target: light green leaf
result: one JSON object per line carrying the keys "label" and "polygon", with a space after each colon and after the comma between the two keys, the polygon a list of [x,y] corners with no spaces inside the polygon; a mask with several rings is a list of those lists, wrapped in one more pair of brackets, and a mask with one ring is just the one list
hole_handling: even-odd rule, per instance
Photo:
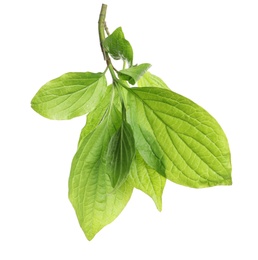
{"label": "light green leaf", "polygon": [[121,59],[128,62],[128,65],[131,66],[133,62],[133,50],[129,42],[125,39],[124,34],[121,27],[119,27],[110,35],[104,40],[103,45],[104,49],[115,59],[117,60]]}
{"label": "light green leaf", "polygon": [[130,67],[130,68],[119,71],[118,74],[119,78],[122,80],[128,81],[130,84],[134,85],[147,71],[151,66],[150,64],[144,63],[139,65]]}
{"label": "light green leaf", "polygon": [[[171,91],[159,88],[146,87],[144,88],[135,88],[127,89],[128,93],[127,112],[128,110],[128,120],[133,130],[137,148],[144,160],[148,163],[148,158],[146,151],[142,152],[141,147],[149,148],[149,154],[156,158],[157,164],[161,162],[161,164],[166,170],[166,177],[176,183],[196,188],[213,186],[218,185],[229,185],[232,183],[231,176],[231,169],[230,152],[226,136],[217,121],[205,110],[190,100],[182,96]],[[158,152],[152,143],[152,139],[142,138],[146,133],[156,139],[162,152]],[[158,167],[150,166],[160,173]]]}
{"label": "light green leaf", "polygon": [[47,118],[60,120],[65,119],[69,119],[83,115],[93,110],[101,99],[105,93],[106,87],[107,86],[106,79],[103,73],[77,72],[73,72],[71,73],[67,73],[47,83],[39,90],[31,101],[31,105],[34,110],[41,115]]}
{"label": "light green leaf", "polygon": [[120,213],[126,205],[132,193],[133,187],[127,180],[122,186],[115,190],[111,186],[110,180],[106,172],[106,166],[104,160],[104,156],[106,153],[108,144],[112,135],[117,131],[121,123],[121,114],[117,110],[112,108],[104,120],[98,125],[96,129],[85,137],[79,147],[78,150],[73,159],[69,181],[69,198],[76,212],[80,225],[89,241],[105,226],[113,221]]}
{"label": "light green leaf", "polygon": [[109,143],[108,148],[106,159],[107,172],[110,178],[112,187],[116,188],[120,186],[124,183],[128,176],[130,169],[132,161],[135,155],[135,144],[133,135],[132,130],[129,124],[124,120],[123,121],[121,126],[118,130],[112,137]]}
{"label": "light green leaf", "polygon": [[90,133],[101,123],[105,116],[110,106],[110,102],[112,99],[114,95],[114,90],[113,85],[109,85],[106,90],[105,95],[100,101],[97,107],[87,115],[86,124],[81,131],[80,138],[79,137],[78,147],[80,144],[86,136]]}
{"label": "light green leaf", "polygon": [[100,101],[97,107],[91,112],[87,115],[86,123],[81,132],[78,144],[78,147],[84,138],[86,136],[94,130],[104,119],[108,112],[111,106],[113,106],[120,111],[121,111],[121,105],[119,96],[116,89],[113,84],[112,84],[107,87],[105,94],[105,95]]}
{"label": "light green leaf", "polygon": [[149,72],[146,72],[139,80],[137,83],[138,87],[156,87],[160,88],[169,89],[169,87],[165,84],[163,80],[162,80],[158,77],[154,75]]}
{"label": "light green leaf", "polygon": [[129,176],[129,179],[134,187],[141,190],[152,198],[155,203],[158,210],[161,211],[162,209],[162,195],[163,191],[166,181],[166,179],[150,167],[146,163],[142,158],[138,152],[137,151],[135,158],[135,159],[132,164],[131,169]]}

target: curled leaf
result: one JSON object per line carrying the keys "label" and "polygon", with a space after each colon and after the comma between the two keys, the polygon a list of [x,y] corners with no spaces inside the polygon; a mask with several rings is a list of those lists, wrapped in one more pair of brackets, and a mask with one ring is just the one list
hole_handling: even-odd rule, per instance
{"label": "curled leaf", "polygon": [[124,34],[121,27],[119,27],[110,35],[104,40],[103,45],[104,48],[113,58],[117,60],[121,59],[125,61],[127,61],[127,62],[130,67],[133,63],[133,50],[128,40],[125,39]]}
{"label": "curled leaf", "polygon": [[122,80],[128,81],[130,84],[134,85],[147,71],[151,66],[150,64],[145,63],[143,64],[142,64],[130,67],[130,68],[119,71],[118,74],[119,78]]}

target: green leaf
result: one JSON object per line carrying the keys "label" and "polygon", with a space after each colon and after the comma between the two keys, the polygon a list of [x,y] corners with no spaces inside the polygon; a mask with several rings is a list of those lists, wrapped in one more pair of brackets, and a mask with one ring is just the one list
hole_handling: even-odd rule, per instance
{"label": "green leaf", "polygon": [[131,66],[133,62],[133,50],[129,42],[125,39],[124,34],[121,27],[119,27],[110,35],[104,40],[103,45],[104,49],[115,59],[117,60],[121,59],[125,61],[127,61],[128,65]]}
{"label": "green leaf", "polygon": [[[165,177],[166,175],[166,166],[163,161],[161,156],[163,152],[161,148],[154,135],[149,131],[148,126],[145,126],[144,121],[135,126],[131,124],[133,121],[130,122],[130,116],[128,116],[128,120],[131,125],[133,132],[135,140],[135,146],[136,148],[140,153],[142,157],[149,166],[157,171],[157,172]],[[141,112],[136,109],[135,113]],[[139,121],[141,116],[139,113]],[[129,99],[129,105],[131,104]]]}
{"label": "green leaf", "polygon": [[107,174],[104,159],[111,136],[117,131],[121,123],[121,113],[112,107],[105,118],[97,127],[97,128],[85,137],[79,147],[73,159],[69,181],[69,198],[76,212],[80,225],[89,241],[105,226],[113,221],[120,213],[126,205],[129,200],[132,193],[133,187],[127,180],[124,184],[115,190],[111,186],[110,180]]}
{"label": "green leaf", "polygon": [[91,112],[87,115],[86,124],[81,131],[80,138],[79,137],[78,147],[80,144],[86,136],[90,133],[101,123],[105,116],[110,106],[110,100],[112,100],[112,96],[114,95],[114,90],[113,85],[109,85],[106,90],[105,95],[100,101],[97,107]]}
{"label": "green leaf", "polygon": [[163,191],[166,181],[166,179],[150,167],[146,163],[142,158],[138,152],[137,151],[135,159],[132,164],[131,169],[129,176],[129,179],[134,187],[141,190],[152,198],[155,203],[158,210],[161,211],[162,209],[162,195]]}
{"label": "green leaf", "polygon": [[[226,136],[217,121],[205,110],[190,100],[180,95],[168,90],[159,88],[146,87],[144,88],[134,88],[128,89],[128,102],[127,106],[128,116],[128,120],[133,130],[137,148],[144,160],[148,163],[148,158],[146,150],[142,152],[141,147],[148,148],[150,155],[159,163],[166,169],[166,177],[176,183],[196,188],[213,186],[218,185],[229,185],[232,183],[231,176],[231,169],[230,152]],[[156,139],[162,152],[157,151],[152,142],[153,139]],[[141,138],[147,134],[154,137],[151,139]],[[150,166],[160,173],[158,167]]]}
{"label": "green leaf", "polygon": [[160,88],[169,89],[169,87],[165,84],[163,80],[162,80],[158,77],[154,75],[149,72],[146,72],[139,80],[137,83],[138,85],[138,87],[156,87]]}
{"label": "green leaf", "polygon": [[130,84],[134,85],[147,71],[151,66],[150,64],[144,63],[139,65],[130,67],[130,68],[119,71],[118,74],[119,78],[122,80],[128,81]]}
{"label": "green leaf", "polygon": [[112,187],[116,188],[123,184],[127,178],[129,173],[132,161],[135,155],[135,146],[133,134],[130,126],[124,119],[121,126],[118,130],[112,137],[109,143],[108,148],[106,159],[107,171],[110,178]]}
{"label": "green leaf", "polygon": [[97,127],[105,118],[111,106],[113,106],[120,111],[121,111],[121,105],[119,96],[117,90],[114,86],[115,85],[111,84],[107,88],[105,95],[100,101],[97,107],[91,112],[87,115],[86,123],[81,132],[79,140],[78,145],[79,146],[83,139]]}
{"label": "green leaf", "polygon": [[101,99],[105,93],[106,87],[107,86],[106,79],[103,73],[77,72],[73,72],[71,73],[67,73],[55,79],[50,81],[40,88],[40,89],[33,98],[31,102],[31,105],[34,110],[41,115],[47,118],[60,120],[69,119],[83,115],[93,110]]}

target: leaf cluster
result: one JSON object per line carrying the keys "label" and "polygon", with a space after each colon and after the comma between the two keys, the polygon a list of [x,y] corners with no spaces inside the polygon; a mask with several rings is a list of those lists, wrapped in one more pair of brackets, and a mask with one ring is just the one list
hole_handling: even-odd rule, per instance
{"label": "leaf cluster", "polygon": [[41,115],[50,119],[63,120],[86,115],[86,123],[81,132],[78,144],[78,148],[72,162],[69,183],[69,198],[74,208],[81,226],[87,238],[91,240],[97,232],[116,218],[126,205],[130,198],[134,188],[140,189],[152,198],[158,210],[162,210],[162,193],[167,179],[174,182],[185,186],[197,188],[231,184],[231,173],[230,152],[226,136],[218,123],[209,113],[189,99],[171,91],[160,78],[148,72],[150,64],[133,65],[133,50],[128,40],[125,39],[123,30],[119,27],[103,41],[102,46],[105,55],[124,62],[123,68],[118,71],[108,62],[108,68],[112,73],[112,82],[108,85],[106,78],[107,69],[103,73],[81,72],[67,73],[45,84],[36,94],[31,102],[32,108]]}

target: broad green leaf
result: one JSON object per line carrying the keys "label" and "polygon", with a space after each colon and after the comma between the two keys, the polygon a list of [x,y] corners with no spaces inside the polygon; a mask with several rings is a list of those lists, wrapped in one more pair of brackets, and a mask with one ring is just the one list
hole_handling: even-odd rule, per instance
{"label": "broad green leaf", "polygon": [[[132,127],[137,148],[144,160],[148,163],[148,158],[146,151],[142,152],[141,147],[149,148],[149,153],[154,159],[156,155],[157,164],[160,162],[166,170],[166,177],[176,183],[196,188],[213,186],[218,185],[229,185],[232,183],[231,176],[231,169],[230,152],[226,136],[217,121],[205,110],[190,100],[180,95],[168,90],[159,88],[146,87],[144,88],[134,88],[128,89],[128,103],[127,101],[128,120]],[[156,139],[162,152],[159,153],[153,144],[151,139],[141,138],[147,134]],[[158,167],[150,166],[160,173]]]}
{"label": "broad green leaf", "polygon": [[124,34],[121,27],[119,27],[110,35],[104,40],[103,45],[104,49],[115,59],[117,60],[121,59],[125,61],[127,61],[128,65],[131,66],[133,62],[133,50],[129,42],[125,39]]}
{"label": "broad green leaf", "polygon": [[117,110],[112,108],[104,120],[98,125],[96,129],[85,137],[79,147],[78,150],[73,159],[69,181],[69,198],[76,212],[80,225],[89,241],[105,226],[113,221],[120,213],[126,205],[132,193],[133,187],[127,180],[122,186],[115,190],[111,186],[110,180],[106,172],[106,166],[103,158],[106,153],[108,144],[112,135],[115,133],[120,126],[121,122],[121,114]]}
{"label": "broad green leaf", "polygon": [[130,84],[134,85],[147,71],[151,66],[150,64],[144,63],[139,65],[130,67],[130,68],[119,71],[118,74],[119,78],[122,80],[128,81]]}
{"label": "broad green leaf", "polygon": [[160,88],[169,89],[169,87],[165,84],[163,80],[162,80],[158,77],[154,75],[149,72],[146,72],[139,80],[137,83],[138,87],[156,87]]}
{"label": "broad green leaf", "polygon": [[166,181],[166,179],[150,167],[146,163],[142,158],[138,152],[137,151],[135,158],[135,159],[132,164],[131,169],[129,176],[129,179],[134,187],[141,190],[152,198],[155,203],[158,210],[161,211],[162,209],[162,195],[163,191]]}
{"label": "broad green leaf", "polygon": [[124,119],[121,126],[118,130],[112,137],[109,143],[108,148],[106,159],[107,171],[110,178],[112,187],[116,188],[120,186],[124,183],[128,176],[130,169],[132,161],[135,155],[135,146],[133,134],[130,126]]}
{"label": "broad green leaf", "polygon": [[67,73],[47,83],[39,90],[31,101],[31,105],[34,110],[41,115],[47,118],[60,120],[65,119],[69,119],[83,115],[93,110],[101,99],[105,93],[106,87],[107,86],[106,79],[103,73],[77,72],[73,72],[71,73]]}

